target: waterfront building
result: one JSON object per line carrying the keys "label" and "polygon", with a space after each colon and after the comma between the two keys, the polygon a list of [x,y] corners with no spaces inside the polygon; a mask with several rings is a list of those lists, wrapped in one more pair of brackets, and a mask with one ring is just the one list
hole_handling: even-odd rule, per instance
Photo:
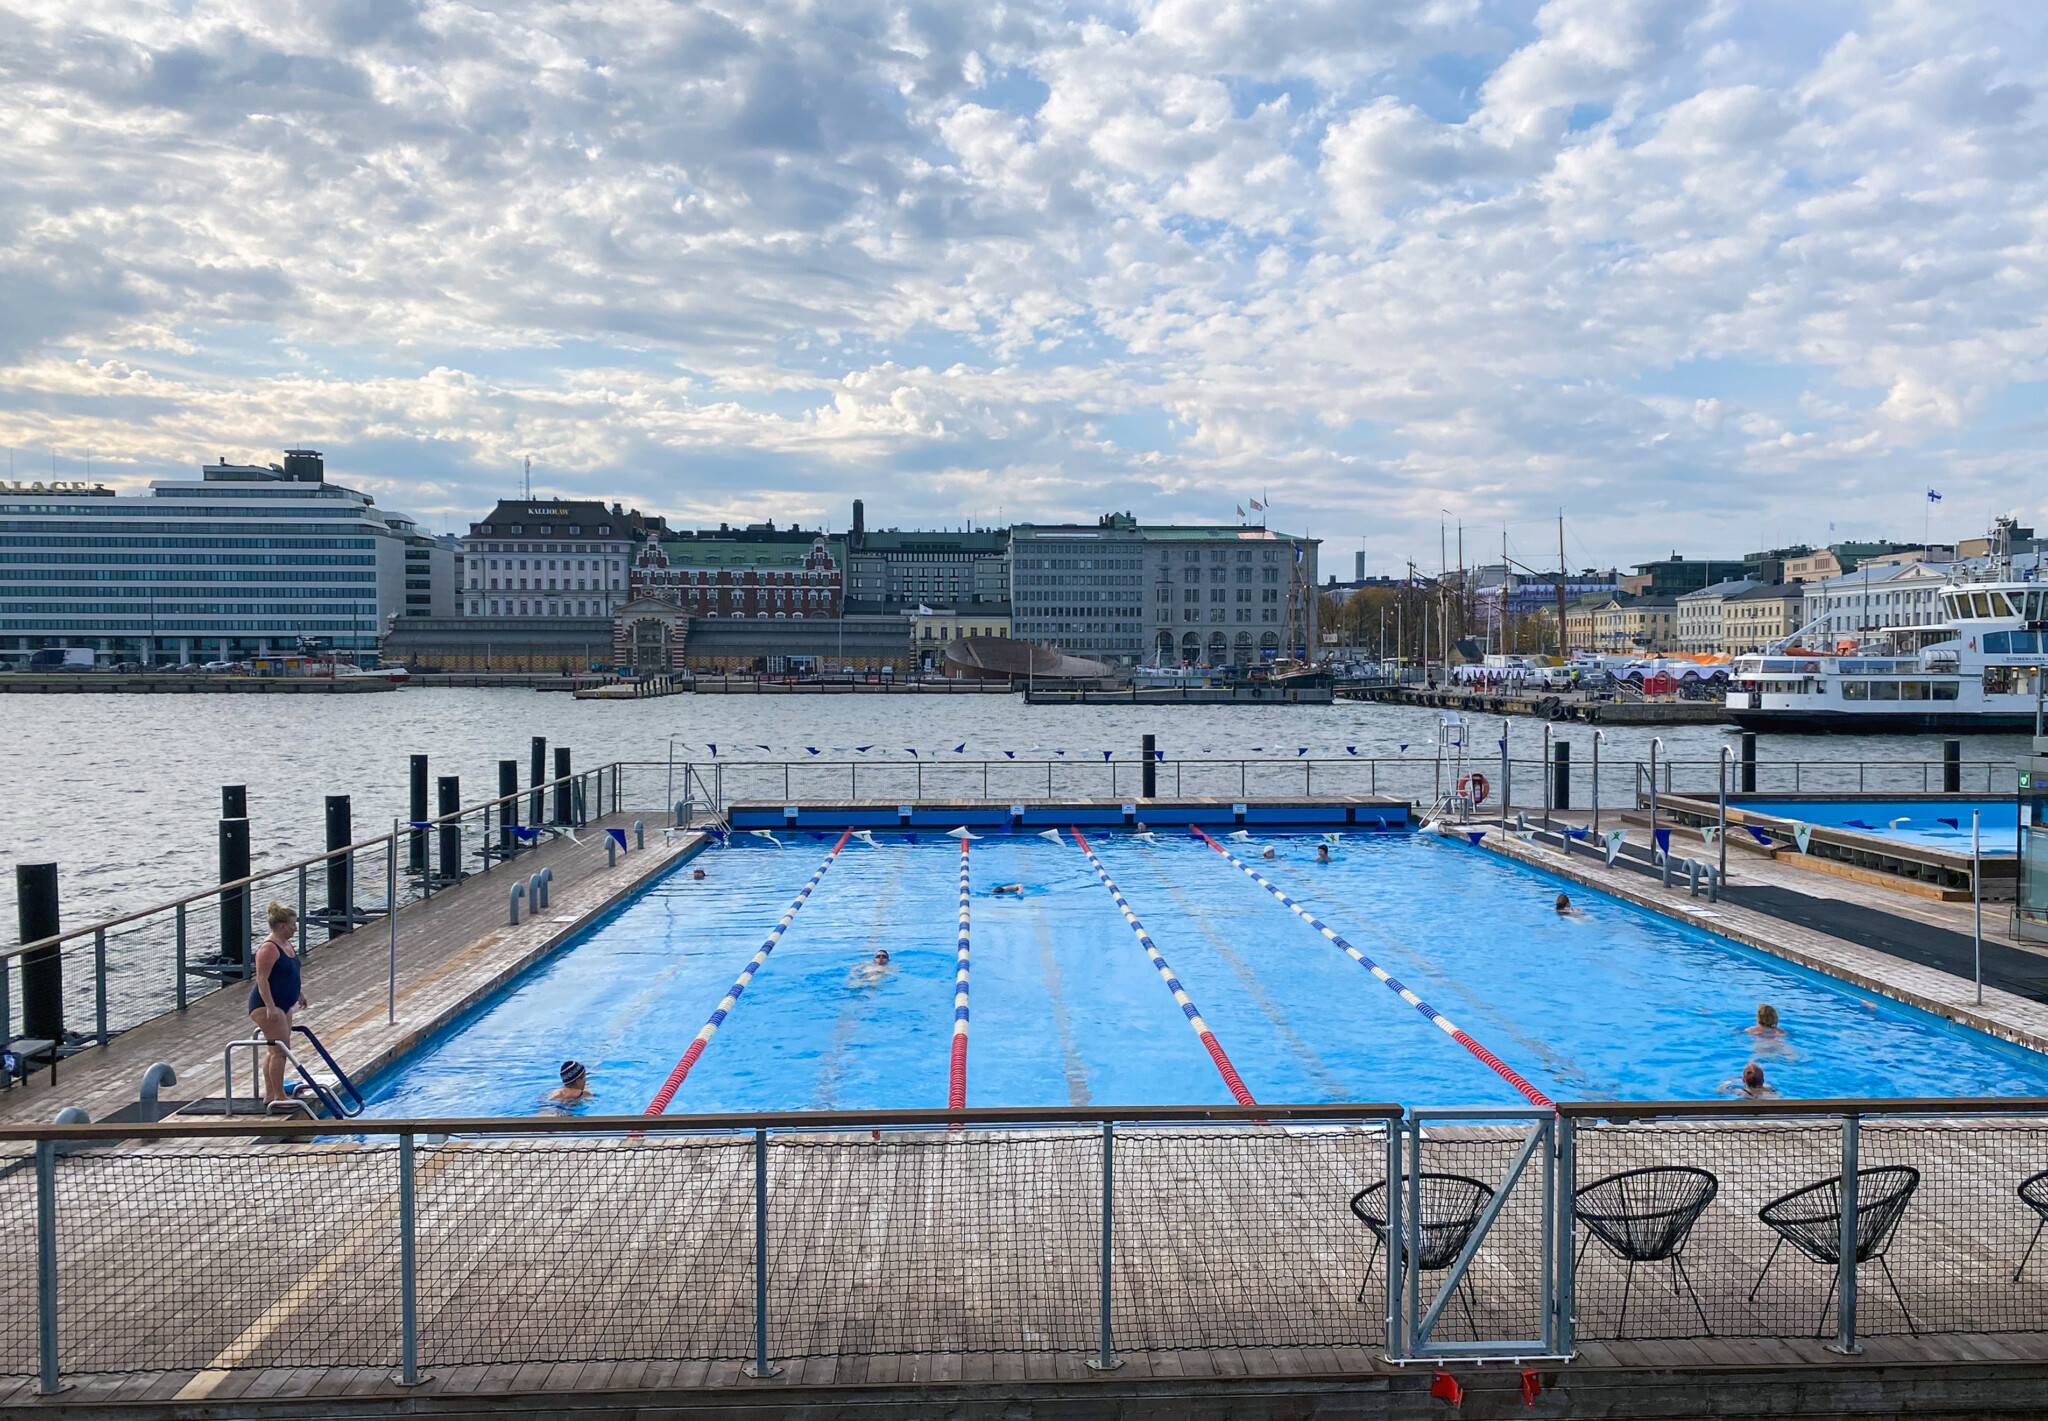
{"label": "waterfront building", "polygon": [[[1143,654],[1154,664],[1254,665],[1284,655],[1305,657],[1318,644],[1317,541],[1268,529],[1236,526],[1145,525],[1138,528],[1147,570]],[[1127,658],[1125,648],[1079,649],[1063,641],[1061,648],[1099,656],[1103,650]]]}
{"label": "waterfront building", "polygon": [[1135,665],[1146,655],[1145,541],[1134,518],[1127,514],[1111,514],[1092,525],[1014,525],[1010,532],[1013,635],[1109,664]]}
{"label": "waterfront building", "polygon": [[[1672,597],[1634,596],[1619,593],[1584,601],[1576,608],[1568,608],[1567,631],[1569,648],[1618,655],[1658,655],[1676,650],[1676,599]],[[1574,633],[1572,612],[1578,611],[1578,631]],[[1584,640],[1571,640],[1575,634]]]}
{"label": "waterfront building", "polygon": [[1921,626],[1940,621],[1943,613],[1938,591],[1954,574],[1954,567],[1943,562],[1867,562],[1855,573],[1804,586],[1801,624],[1817,624],[1805,640],[1808,645],[1830,648],[1892,627]]}
{"label": "waterfront building", "polygon": [[1721,637],[1718,654],[1730,657],[1741,655],[1792,636],[1804,623],[1805,589],[1800,583],[1755,585],[1725,598],[1720,607]]}
{"label": "waterfront building", "polygon": [[1681,595],[1675,599],[1675,634],[1677,651],[1689,655],[1720,655],[1723,648],[1724,609],[1729,600],[1764,584],[1747,578],[1725,581]]}
{"label": "waterfront building", "polygon": [[1688,559],[1674,552],[1669,558],[1635,565],[1634,574],[1618,577],[1619,590],[1634,596],[1671,597],[1749,575],[1745,559]]}
{"label": "waterfront building", "polygon": [[375,661],[383,635],[395,621],[455,610],[455,556],[407,517],[379,509],[369,494],[327,481],[320,451],[295,448],[281,465],[206,464],[198,481],[156,480],[142,496],[57,484],[0,490],[0,658],[20,664],[35,650],[63,646],[93,649],[99,663],[156,665],[249,658],[315,642],[350,660]]}
{"label": "waterfront building", "polygon": [[486,518],[472,525],[463,542],[465,580],[463,613],[473,617],[607,618],[628,598],[627,573],[636,542],[663,527],[663,521],[596,500],[550,499],[502,500]]}
{"label": "waterfront building", "polygon": [[845,539],[848,601],[857,615],[879,615],[901,612],[918,604],[964,606],[1010,602],[1009,530],[1003,529],[940,531],[868,530],[863,500],[852,502],[852,526]]}
{"label": "waterfront building", "polygon": [[952,641],[972,636],[1007,638],[1011,635],[1011,609],[1006,603],[968,603],[959,606],[929,607],[921,604],[909,614],[911,650],[919,665],[934,670],[943,664],[947,647]]}

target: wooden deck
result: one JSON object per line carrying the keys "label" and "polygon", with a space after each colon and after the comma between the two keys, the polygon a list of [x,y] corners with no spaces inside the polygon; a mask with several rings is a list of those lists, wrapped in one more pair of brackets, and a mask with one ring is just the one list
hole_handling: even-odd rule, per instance
{"label": "wooden deck", "polygon": [[[315,931],[305,958],[305,991],[313,1004],[298,1017],[320,1034],[346,1070],[359,1077],[372,1073],[463,1008],[492,990],[694,846],[696,840],[666,842],[658,828],[649,833],[644,850],[620,855],[616,868],[605,868],[604,829],[630,826],[634,816],[622,814],[577,831],[580,843],[558,838],[398,912],[396,1023],[386,1021],[391,939],[382,919],[328,943]],[[64,1105],[84,1107],[96,1120],[136,1100],[141,1075],[156,1061],[173,1065],[180,1083],[164,1092],[165,1099],[192,1099],[221,1094],[223,1043],[250,1035],[246,983],[194,998],[186,1010],[160,1015],[62,1063],[53,1090],[47,1069],[0,1093],[0,1122],[48,1121]],[[523,912],[520,927],[507,927],[510,886],[544,867],[552,869],[551,907],[538,915]]]}

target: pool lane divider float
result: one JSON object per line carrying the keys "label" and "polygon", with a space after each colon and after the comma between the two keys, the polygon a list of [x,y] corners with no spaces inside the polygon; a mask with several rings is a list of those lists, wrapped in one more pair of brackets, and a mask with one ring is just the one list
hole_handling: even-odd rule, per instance
{"label": "pool lane divider float", "polygon": [[969,1032],[970,897],[970,850],[967,838],[961,837],[958,897],[958,926],[954,1007],[948,1093],[948,1109],[964,1109],[966,1104],[967,1055]]}
{"label": "pool lane divider float", "polygon": [[1248,1106],[1257,1104],[1210,1028],[1093,850],[1078,829],[1070,826],[1069,831],[1090,862],[1163,981],[1186,1016],[1238,1104]]}
{"label": "pool lane divider float", "polygon": [[649,1115],[662,1115],[710,1041],[771,953],[851,836],[851,830],[843,833],[774,927],[676,1064],[665,1082],[643,1113]]}
{"label": "pool lane divider float", "polygon": [[1505,1063],[1284,892],[1200,828],[1190,824],[1189,830],[1288,908],[1294,914],[1343,951],[1462,1046],[1540,1109],[1554,1111],[1556,1104]]}

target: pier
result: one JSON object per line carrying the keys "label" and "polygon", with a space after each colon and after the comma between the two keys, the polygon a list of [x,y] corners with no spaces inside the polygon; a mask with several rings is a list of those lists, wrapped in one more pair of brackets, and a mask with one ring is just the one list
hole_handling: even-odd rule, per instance
{"label": "pier", "polygon": [[376,675],[349,675],[340,677],[185,674],[170,672],[121,673],[82,671],[38,673],[0,671],[0,694],[357,694],[386,692],[398,689],[397,683]]}
{"label": "pier", "polygon": [[1340,698],[1442,710],[1454,710],[1465,714],[1526,716],[1546,720],[1610,726],[1653,726],[1734,723],[1722,705],[1713,701],[1647,701],[1595,698],[1585,693],[1530,690],[1507,692],[1409,686],[1338,686],[1337,693]]}

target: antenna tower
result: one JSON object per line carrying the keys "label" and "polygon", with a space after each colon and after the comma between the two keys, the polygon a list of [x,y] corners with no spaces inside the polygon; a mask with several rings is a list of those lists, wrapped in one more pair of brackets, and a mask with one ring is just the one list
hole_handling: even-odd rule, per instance
{"label": "antenna tower", "polygon": [[532,498],[531,477],[531,456],[524,456],[524,495],[526,500],[530,502]]}

